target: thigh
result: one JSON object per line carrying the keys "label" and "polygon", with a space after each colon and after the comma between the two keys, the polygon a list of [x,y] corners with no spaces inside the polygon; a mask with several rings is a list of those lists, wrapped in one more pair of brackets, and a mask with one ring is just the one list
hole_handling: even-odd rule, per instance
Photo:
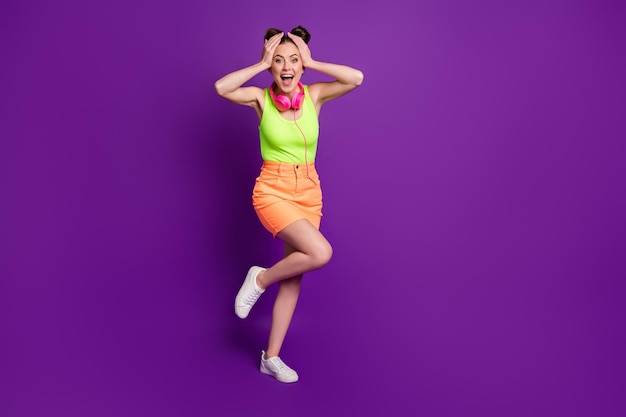
{"label": "thigh", "polygon": [[284,246],[283,257],[286,257],[292,253],[297,251],[297,249],[288,243],[283,241]]}
{"label": "thigh", "polygon": [[322,250],[326,250],[330,248],[330,244],[328,241],[316,227],[307,219],[300,219],[289,225],[279,232],[277,236],[285,243],[285,254],[287,255],[288,250],[294,251],[295,250],[308,254]]}

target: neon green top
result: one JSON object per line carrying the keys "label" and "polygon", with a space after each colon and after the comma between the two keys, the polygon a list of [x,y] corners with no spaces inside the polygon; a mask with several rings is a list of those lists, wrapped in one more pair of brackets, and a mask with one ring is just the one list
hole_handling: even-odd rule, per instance
{"label": "neon green top", "polygon": [[[269,161],[291,163],[298,163],[305,162],[305,142],[306,144],[306,162],[314,162],[317,148],[319,133],[319,124],[316,110],[308,92],[308,86],[304,86],[305,98],[302,108],[302,116],[297,120],[297,126],[293,120],[284,119],[272,101],[268,88],[265,89],[265,102],[264,109],[259,127],[261,154],[264,161]],[[297,127],[299,126],[303,133]]]}

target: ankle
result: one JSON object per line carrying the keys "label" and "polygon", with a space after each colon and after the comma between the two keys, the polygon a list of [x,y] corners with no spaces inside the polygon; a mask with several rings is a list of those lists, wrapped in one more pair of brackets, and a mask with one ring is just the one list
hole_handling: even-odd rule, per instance
{"label": "ankle", "polygon": [[269,354],[268,352],[264,352],[263,356],[262,356],[264,360],[269,360],[270,358],[278,356],[278,354]]}
{"label": "ankle", "polygon": [[262,275],[264,275],[265,271],[262,271],[258,273],[255,280],[255,285],[262,290],[264,290],[266,289],[266,285],[263,283],[262,279]]}

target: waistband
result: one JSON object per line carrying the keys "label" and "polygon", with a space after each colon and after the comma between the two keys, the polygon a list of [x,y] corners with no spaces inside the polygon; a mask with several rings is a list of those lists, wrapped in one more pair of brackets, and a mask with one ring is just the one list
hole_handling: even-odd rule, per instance
{"label": "waistband", "polygon": [[263,172],[270,173],[276,175],[289,176],[297,178],[307,178],[315,184],[319,183],[313,178],[311,176],[317,177],[317,173],[314,162],[304,163],[289,163],[270,161],[264,161],[261,170]]}
{"label": "waistband", "polygon": [[315,162],[303,163],[289,163],[270,161],[263,161],[262,169],[271,172],[279,174],[283,173],[286,174],[306,175],[311,172],[315,172]]}

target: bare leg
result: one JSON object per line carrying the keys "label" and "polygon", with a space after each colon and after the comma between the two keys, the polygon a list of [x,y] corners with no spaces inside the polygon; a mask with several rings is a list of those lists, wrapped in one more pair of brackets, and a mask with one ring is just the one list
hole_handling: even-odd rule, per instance
{"label": "bare leg", "polygon": [[306,219],[301,219],[288,226],[279,233],[278,237],[295,250],[287,255],[280,261],[257,276],[257,284],[260,288],[264,289],[272,284],[285,279],[295,277],[307,272],[321,268],[330,261],[332,254],[332,248],[330,244],[322,234]]}
{"label": "bare leg", "polygon": [[332,247],[322,234],[307,220],[299,220],[281,231],[277,236],[285,242],[284,249],[284,258],[273,266],[257,276],[257,283],[262,289],[276,282],[280,283],[273,310],[272,321],[266,357],[278,356],[293,316],[300,292],[302,278],[304,273],[320,268],[328,263],[332,255]]}
{"label": "bare leg", "polygon": [[[274,356],[279,356],[280,351],[294,313],[298,300],[303,274],[279,281],[279,287],[273,309],[272,322],[266,354],[266,358]],[[285,242],[284,248],[285,252],[285,258],[297,250]]]}

